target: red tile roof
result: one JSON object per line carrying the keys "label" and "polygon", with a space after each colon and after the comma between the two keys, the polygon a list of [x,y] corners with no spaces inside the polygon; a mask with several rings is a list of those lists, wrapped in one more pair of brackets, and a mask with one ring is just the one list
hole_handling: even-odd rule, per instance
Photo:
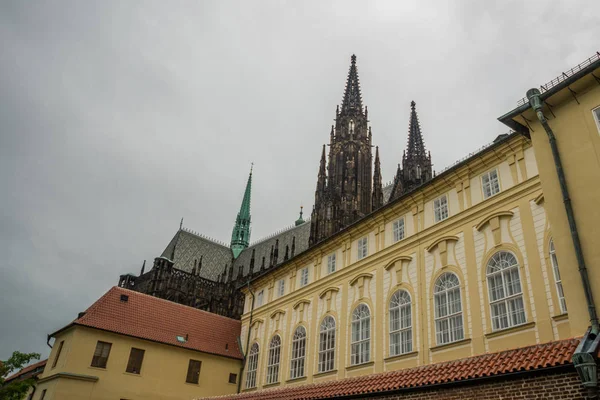
{"label": "red tile roof", "polygon": [[[193,350],[239,359],[244,358],[236,342],[241,330],[241,322],[214,314],[141,293],[118,287],[113,287],[86,310],[85,314],[63,329],[73,325],[80,325]],[[182,343],[177,340],[177,336],[187,337],[187,341]],[[127,302],[120,299],[122,295],[128,296]]]}
{"label": "red tile roof", "polygon": [[23,368],[15,374],[11,375],[5,379],[5,383],[23,376],[39,368],[42,368],[42,370],[37,373],[32,375],[35,376],[40,375],[43,370],[43,368],[46,364],[47,363],[47,359],[40,361]]}
{"label": "red tile roof", "polygon": [[319,383],[294,386],[285,386],[278,388],[254,391],[233,395],[215,397],[219,399],[244,400],[254,399],[301,400],[308,400],[360,395],[388,392],[401,389],[423,387],[431,385],[462,381],[470,379],[496,376],[513,372],[526,371],[572,364],[571,357],[579,343],[579,339],[567,339],[543,344],[514,349],[496,353],[490,353],[458,360],[419,367]]}

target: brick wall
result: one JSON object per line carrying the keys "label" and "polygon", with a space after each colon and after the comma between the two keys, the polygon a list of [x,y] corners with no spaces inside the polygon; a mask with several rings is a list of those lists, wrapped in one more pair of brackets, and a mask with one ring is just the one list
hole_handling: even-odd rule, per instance
{"label": "brick wall", "polygon": [[573,367],[567,370],[563,369],[559,371],[524,375],[515,375],[511,378],[496,379],[462,384],[452,384],[429,389],[415,389],[392,395],[372,397],[370,399],[385,400],[463,400],[470,399],[483,400],[544,399],[585,399],[585,391]]}

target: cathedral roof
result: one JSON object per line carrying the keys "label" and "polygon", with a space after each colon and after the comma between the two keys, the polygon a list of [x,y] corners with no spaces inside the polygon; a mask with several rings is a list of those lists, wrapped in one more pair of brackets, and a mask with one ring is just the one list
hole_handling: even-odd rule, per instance
{"label": "cathedral roof", "polygon": [[191,272],[196,262],[199,262],[202,257],[202,265],[198,274],[200,277],[215,281],[217,281],[227,264],[231,264],[232,257],[232,253],[229,247],[213,240],[192,232],[182,227],[175,235],[160,256],[169,259],[174,262],[174,268],[188,272]]}
{"label": "cathedral roof", "polygon": [[265,270],[269,268],[271,253],[271,248],[275,249],[278,240],[278,249],[277,266],[285,260],[286,246],[289,250],[289,258],[292,258],[292,247],[294,244],[294,256],[307,249],[310,235],[310,220],[299,225],[290,227],[274,234],[253,244],[243,251],[234,262],[234,275],[242,265],[243,269],[243,275],[246,276],[249,272],[250,264],[253,251],[255,260],[253,272],[259,271],[261,267],[263,256],[265,260]]}

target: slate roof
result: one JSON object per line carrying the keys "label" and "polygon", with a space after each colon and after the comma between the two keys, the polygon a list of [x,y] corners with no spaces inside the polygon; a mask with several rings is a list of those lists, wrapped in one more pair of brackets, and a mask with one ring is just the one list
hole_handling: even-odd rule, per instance
{"label": "slate roof", "polygon": [[284,260],[287,245],[289,249],[289,258],[291,258],[291,252],[293,240],[295,236],[295,256],[308,248],[310,232],[310,220],[300,225],[291,227],[253,244],[243,251],[234,262],[234,278],[237,274],[240,266],[243,266],[243,276],[248,275],[253,249],[255,252],[255,257],[254,272],[260,270],[263,256],[265,259],[265,269],[269,268],[271,249],[279,239],[277,264],[281,264]]}
{"label": "slate roof", "polygon": [[18,378],[27,379],[32,377],[36,377],[42,373],[45,366],[48,360],[46,359],[40,361],[23,368],[19,371],[11,375],[5,379],[6,384],[7,383]]}
{"label": "slate roof", "polygon": [[194,266],[194,261],[198,262],[202,256],[202,267],[199,273],[201,277],[215,281],[217,281],[220,275],[223,271],[226,265],[230,265],[233,257],[230,248],[209,238],[203,237],[184,228],[178,231],[162,253],[161,256],[169,259],[174,262],[174,268],[188,272],[191,272]]}
{"label": "slate roof", "polygon": [[214,397],[210,399],[249,400],[253,399],[304,400],[311,400],[352,396],[391,392],[402,389],[415,388],[487,377],[500,376],[504,374],[529,371],[558,366],[572,365],[571,358],[580,340],[573,338],[493,353],[419,367],[319,383],[294,386],[285,386],[278,388],[255,391],[232,395]]}
{"label": "slate roof", "polygon": [[[239,359],[243,357],[236,340],[241,331],[241,322],[239,321],[141,293],[118,287],[113,287],[86,310],[85,314],[57,332],[50,336],[54,336],[68,327],[75,325],[85,326],[192,350]],[[177,336],[185,337],[189,338],[183,343],[177,340]],[[120,300],[122,295],[128,296],[127,301]]]}

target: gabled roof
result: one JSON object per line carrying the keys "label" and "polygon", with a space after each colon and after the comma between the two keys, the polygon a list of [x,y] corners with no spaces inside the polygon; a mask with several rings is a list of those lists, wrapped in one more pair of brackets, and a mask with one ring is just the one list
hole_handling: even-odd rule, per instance
{"label": "gabled roof", "polygon": [[40,361],[23,368],[19,371],[11,375],[5,379],[5,383],[19,378],[26,379],[31,377],[35,377],[41,374],[48,360],[45,359]]}
{"label": "gabled roof", "polygon": [[452,361],[419,367],[313,384],[294,386],[284,386],[280,388],[261,390],[233,395],[215,397],[220,399],[243,400],[255,399],[300,400],[311,400],[355,396],[378,393],[382,394],[410,388],[417,388],[448,383],[498,376],[510,373],[532,371],[552,367],[571,365],[571,357],[579,343],[579,339],[569,339],[493,353]]}
{"label": "gabled roof", "polygon": [[[51,336],[55,336],[64,329],[74,325],[84,326],[197,351],[239,359],[243,358],[237,343],[237,339],[241,331],[241,321],[231,319],[148,295],[118,287],[113,287],[86,310],[85,314]],[[176,336],[187,337],[187,341],[179,342]]]}

